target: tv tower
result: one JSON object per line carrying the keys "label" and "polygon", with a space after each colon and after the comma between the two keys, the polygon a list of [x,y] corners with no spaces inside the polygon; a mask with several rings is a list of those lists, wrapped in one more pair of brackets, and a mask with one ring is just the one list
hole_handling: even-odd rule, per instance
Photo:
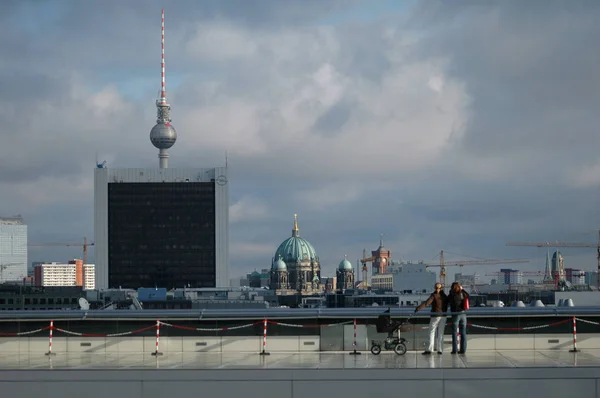
{"label": "tv tower", "polygon": [[159,149],[159,167],[162,169],[168,167],[168,155],[167,150],[175,144],[177,137],[176,129],[171,125],[170,106],[167,102],[166,96],[165,73],[164,30],[164,8],[162,12],[161,33],[161,47],[162,51],[161,64],[161,89],[160,98],[156,100],[157,112],[157,124],[151,130],[150,135],[150,139],[153,145]]}

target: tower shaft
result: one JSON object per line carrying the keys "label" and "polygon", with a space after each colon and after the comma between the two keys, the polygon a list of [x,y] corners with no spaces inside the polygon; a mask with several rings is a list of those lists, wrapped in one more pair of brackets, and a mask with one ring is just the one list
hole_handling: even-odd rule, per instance
{"label": "tower shaft", "polygon": [[165,169],[168,168],[168,162],[169,154],[168,154],[166,149],[159,149],[159,156],[158,154],[159,160],[159,166],[161,169]]}

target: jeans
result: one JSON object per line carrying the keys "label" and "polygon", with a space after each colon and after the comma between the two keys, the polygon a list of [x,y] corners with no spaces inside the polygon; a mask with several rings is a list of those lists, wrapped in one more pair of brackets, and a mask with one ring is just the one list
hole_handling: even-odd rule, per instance
{"label": "jeans", "polygon": [[[437,352],[443,352],[443,340],[444,330],[446,322],[446,316],[441,316],[439,317],[431,317],[429,327],[429,343],[426,352],[433,352],[437,342]],[[435,335],[437,331],[437,336]]]}
{"label": "jeans", "polygon": [[462,312],[463,313],[454,314],[452,317],[452,352],[458,352],[457,335],[460,332],[460,352],[466,352],[467,344],[466,334],[467,318],[466,313]]}

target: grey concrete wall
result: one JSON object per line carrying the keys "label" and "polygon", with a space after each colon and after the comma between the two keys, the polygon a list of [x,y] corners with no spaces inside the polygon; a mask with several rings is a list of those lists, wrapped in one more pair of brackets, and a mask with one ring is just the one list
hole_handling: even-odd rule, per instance
{"label": "grey concrete wall", "polygon": [[[267,351],[274,352],[349,351],[353,349],[353,325],[322,328],[321,336],[267,336]],[[468,336],[468,350],[539,350],[552,349],[569,351],[573,345],[572,334],[514,334],[510,335],[476,335]],[[155,337],[53,337],[53,352],[115,353],[124,352],[155,352]],[[162,352],[258,352],[262,350],[262,336],[233,337],[229,336],[213,337],[160,337],[159,349]],[[48,351],[48,338],[2,337],[0,341],[0,352],[21,353],[44,353]],[[357,350],[365,351],[370,349],[371,340],[383,340],[387,335],[376,333],[374,328],[361,325],[357,327]],[[404,333],[403,337],[409,339],[408,350],[423,350],[427,342],[426,332],[421,331],[413,333]],[[577,343],[579,349],[600,349],[600,334],[580,334]],[[444,338],[447,351],[451,348],[451,337],[448,333]]]}
{"label": "grey concrete wall", "polygon": [[342,396],[346,398],[385,397],[402,396],[436,398],[456,397],[467,398],[504,398],[512,396],[542,396],[546,398],[561,398],[573,396],[579,398],[600,398],[600,367],[588,368],[455,369],[318,369],[190,370],[57,370],[9,370],[0,372],[0,389],[2,396],[25,398],[59,398],[84,395],[88,398],[104,398],[108,396],[135,398],[162,398],[166,396],[201,396],[218,397],[273,398],[313,398],[317,396]]}

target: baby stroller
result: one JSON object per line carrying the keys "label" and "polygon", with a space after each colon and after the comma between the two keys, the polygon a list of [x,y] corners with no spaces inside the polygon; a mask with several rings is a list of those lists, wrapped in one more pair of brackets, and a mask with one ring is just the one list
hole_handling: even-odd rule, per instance
{"label": "baby stroller", "polygon": [[398,355],[404,355],[407,350],[406,344],[407,340],[399,336],[399,331],[403,325],[405,325],[412,316],[412,315],[403,322],[393,321],[390,315],[380,315],[377,320],[376,327],[378,333],[388,333],[387,337],[383,342],[372,339],[370,352],[374,355],[379,355],[383,349],[388,350],[393,350]]}

